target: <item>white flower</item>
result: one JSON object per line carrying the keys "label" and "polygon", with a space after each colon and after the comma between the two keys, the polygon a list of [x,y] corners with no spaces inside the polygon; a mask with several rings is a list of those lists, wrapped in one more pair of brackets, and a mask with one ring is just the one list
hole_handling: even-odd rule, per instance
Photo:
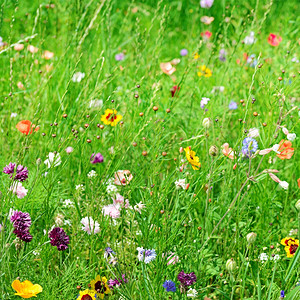
{"label": "white flower", "polygon": [[280,259],[280,257],[277,253],[276,255],[273,256],[275,257],[271,256],[270,259],[271,260],[276,261]]}
{"label": "white flower", "polygon": [[286,135],[290,134],[289,133],[288,129],[284,127],[282,127],[282,132]]}
{"label": "white flower", "polygon": [[17,117],[17,113],[11,113],[11,118],[13,118]]}
{"label": "white flower", "polygon": [[84,188],[83,184],[78,184],[80,185],[76,185],[75,188],[76,190],[83,191],[85,190],[85,186]]}
{"label": "white flower", "polygon": [[254,32],[252,30],[249,35],[250,36],[246,36],[244,40],[244,42],[246,45],[250,45],[254,44],[256,40],[254,36]]}
{"label": "white flower", "polygon": [[268,260],[269,257],[268,256],[266,253],[261,253],[258,258],[259,258],[262,263]]}
{"label": "white flower", "polygon": [[89,108],[95,108],[102,107],[103,103],[103,100],[94,99],[96,100],[91,100],[89,104]]}
{"label": "white flower", "polygon": [[56,153],[56,154],[52,152],[50,152],[48,156],[48,160],[47,158],[44,162],[47,166],[48,168],[55,167],[56,167],[61,164],[61,158],[59,153]]}
{"label": "white flower", "polygon": [[80,221],[83,226],[82,225],[82,230],[88,233],[89,234],[93,233],[95,234],[99,232],[100,232],[100,227],[98,222],[93,220],[92,217],[85,217]]}
{"label": "white flower", "polygon": [[97,176],[97,173],[93,170],[91,170],[87,175],[88,178],[93,178]]}
{"label": "white flower", "polygon": [[288,182],[284,181],[280,181],[279,184],[283,189],[287,190],[289,185]]}
{"label": "white flower", "polygon": [[296,138],[296,134],[294,133],[291,133],[287,134],[287,139],[290,141],[294,141]]}
{"label": "white flower", "polygon": [[117,192],[118,190],[116,186],[112,184],[108,184],[110,185],[107,185],[106,190],[108,194],[113,194]]}
{"label": "white flower", "polygon": [[195,289],[190,288],[187,292],[187,297],[189,297],[193,298],[197,297],[198,293]]}
{"label": "white flower", "polygon": [[3,39],[4,38],[0,37],[0,47],[4,46]]}
{"label": "white flower", "polygon": [[72,80],[74,82],[79,82],[85,77],[85,73],[79,72],[77,72],[73,75]]}
{"label": "white flower", "polygon": [[280,144],[275,144],[272,148],[272,149],[275,153],[280,154],[280,152],[278,150],[280,146],[278,145]]}
{"label": "white flower", "polygon": [[141,202],[140,202],[134,206],[134,210],[140,213],[141,215],[142,210],[145,209],[146,205]]}
{"label": "white flower", "polygon": [[248,137],[255,138],[259,136],[259,129],[255,128],[250,128],[249,131],[248,136],[247,134]]}
{"label": "white flower", "polygon": [[185,183],[185,179],[180,179],[177,181],[175,181],[176,188],[179,189],[181,188],[185,190],[188,189],[189,186],[190,185]]}

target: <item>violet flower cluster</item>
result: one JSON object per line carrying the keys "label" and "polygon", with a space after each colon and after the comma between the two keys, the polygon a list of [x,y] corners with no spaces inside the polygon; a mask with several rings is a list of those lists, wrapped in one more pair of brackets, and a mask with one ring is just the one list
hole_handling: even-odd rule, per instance
{"label": "violet flower cluster", "polygon": [[29,228],[31,225],[31,219],[29,213],[24,213],[20,211],[14,211],[13,215],[11,216],[10,220],[13,224],[14,228],[14,231],[13,231],[19,239],[25,242],[30,242],[32,239],[32,234],[31,236],[29,232]]}
{"label": "violet flower cluster", "polygon": [[[6,174],[11,174],[10,178],[11,178],[20,182],[26,181],[28,177],[28,168],[21,165],[18,165],[16,168],[16,164],[11,162],[3,168],[3,172]],[[12,177],[14,176],[14,178]],[[15,177],[14,175],[15,174]]]}
{"label": "violet flower cluster", "polygon": [[50,242],[52,246],[56,246],[59,251],[63,251],[67,249],[68,247],[69,241],[69,237],[62,228],[58,227],[54,227],[49,233]]}
{"label": "violet flower cluster", "polygon": [[189,273],[185,273],[183,270],[178,274],[177,278],[181,283],[184,287],[190,286],[196,282],[197,278],[194,272]]}

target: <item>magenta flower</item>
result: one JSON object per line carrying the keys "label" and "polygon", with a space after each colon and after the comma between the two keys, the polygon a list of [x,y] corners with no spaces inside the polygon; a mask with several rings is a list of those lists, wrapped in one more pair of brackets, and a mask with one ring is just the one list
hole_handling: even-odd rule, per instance
{"label": "magenta flower", "polygon": [[59,227],[56,227],[50,231],[49,234],[50,242],[52,246],[56,246],[59,251],[63,251],[67,249],[69,247],[67,246],[69,243],[69,238],[68,236],[63,229]]}
{"label": "magenta flower", "polygon": [[[16,169],[16,174],[14,178],[14,180],[21,182],[25,181],[28,177],[28,171],[27,167],[21,166],[23,165],[18,165]],[[8,165],[3,168],[3,172],[6,174],[11,174],[10,178],[12,178],[14,174],[16,165],[15,163],[11,163],[11,161]]]}
{"label": "magenta flower", "polygon": [[90,159],[91,163],[93,164],[102,163],[104,160],[103,155],[100,153],[93,153]]}
{"label": "magenta flower", "polygon": [[188,273],[186,273],[182,270],[178,275],[178,277],[177,277],[179,281],[180,281],[183,286],[190,286],[196,282],[197,278],[194,272]]}

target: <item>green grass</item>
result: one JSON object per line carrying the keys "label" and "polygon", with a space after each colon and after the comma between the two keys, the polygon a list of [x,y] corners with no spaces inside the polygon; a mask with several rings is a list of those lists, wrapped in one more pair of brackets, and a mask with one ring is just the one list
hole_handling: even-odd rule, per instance
{"label": "green grass", "polygon": [[[285,290],[286,299],[300,299],[299,287],[295,287],[300,278],[299,249],[293,258],[288,258],[280,242],[293,229],[294,239],[300,236],[300,215],[294,205],[300,197],[297,180],[300,176],[299,161],[299,62],[291,61],[295,56],[299,61],[299,1],[215,1],[211,9],[203,9],[196,0],[166,1],[69,0],[52,2],[3,0],[0,4],[0,35],[6,44],[0,51],[0,138],[1,144],[0,169],[14,161],[29,168],[29,179],[22,183],[29,193],[21,200],[9,190],[12,182],[8,175],[1,172],[0,224],[5,225],[0,234],[0,300],[17,299],[10,284],[17,278],[40,284],[43,288],[37,299],[77,299],[79,285],[83,291],[98,273],[110,279],[125,273],[128,283],[114,289],[109,299],[170,299],[187,299],[186,293],[181,293],[177,276],[180,271],[195,272],[198,281],[191,287],[198,291],[198,299],[279,299],[281,290]],[[279,126],[285,127],[298,137],[292,142],[295,152],[290,160],[280,160],[274,151],[264,156],[257,155],[249,159],[238,155],[233,161],[224,156],[221,147],[226,142],[239,153],[250,128],[258,128],[260,136],[256,138],[260,150],[271,147],[287,137]],[[129,170],[134,177],[128,185],[118,187],[118,192],[134,206],[141,201],[147,206],[140,214],[133,209],[122,209],[120,218],[113,220],[102,213],[103,206],[112,203],[112,195],[107,192],[107,181],[119,170]],[[30,213],[32,241],[17,247],[12,223],[8,219],[10,208]],[[49,243],[47,232],[54,226],[61,226],[70,237],[69,249],[60,252]],[[106,109],[116,109],[123,119],[117,126],[98,127]],[[100,223],[100,233],[89,235],[81,229],[80,220],[87,215]],[[195,151],[201,162],[201,168],[194,171],[180,150],[189,146]],[[137,247],[156,250],[157,258],[148,264],[137,261]],[[16,124],[22,120],[29,120],[41,128],[27,137],[17,130]],[[161,71],[159,63],[181,58],[175,73],[169,76]],[[44,163],[49,152],[60,152],[62,164],[49,170]],[[104,257],[104,248],[110,246],[117,253],[118,265],[112,266]],[[267,169],[279,170],[276,176],[290,184],[285,191],[269,177]],[[276,263],[271,259],[262,264],[258,257],[262,253],[279,254],[280,258]],[[266,41],[270,33],[280,35],[283,41],[275,48]],[[250,67],[243,59],[243,53],[256,54],[257,67]],[[214,73],[208,78],[197,76],[198,67],[205,64]],[[162,286],[165,280],[175,281],[177,293],[167,293]],[[104,163],[92,165],[89,157],[96,152],[103,153]],[[247,46],[242,42],[251,31],[255,32],[256,43]],[[184,178],[190,185],[187,190],[177,189],[174,182]],[[167,265],[167,257],[172,252],[180,258],[176,264]],[[249,232],[258,233],[255,243],[249,246],[246,237]],[[226,261],[231,258],[235,260],[237,267],[232,271],[226,270]],[[80,83],[71,81],[76,72],[86,73]],[[200,20],[203,15],[215,17],[210,25],[203,24]],[[53,52],[55,56],[48,61],[41,56],[45,50]],[[204,110],[200,108],[201,97],[211,98]],[[200,35],[207,30],[213,34],[207,43]],[[218,59],[221,48],[227,51],[225,63]],[[104,101],[100,107],[90,107],[91,99]],[[15,52],[13,44],[20,42],[25,45],[23,50]],[[227,109],[231,99],[239,105],[235,111]],[[170,88],[179,84],[180,90],[172,98]],[[26,49],[29,44],[38,47],[38,52],[33,54]],[[211,118],[211,125],[207,130],[203,125],[203,118]],[[57,216],[62,216],[70,223],[57,225]],[[210,146],[217,146],[217,156],[209,155]],[[63,205],[67,198],[77,204],[69,208]],[[115,61],[115,54],[125,53],[125,60]],[[215,86],[224,86],[224,92],[211,92]],[[92,180],[86,176],[92,169],[98,173]],[[190,52],[184,58],[179,53],[184,47]],[[86,188],[82,193],[74,187],[81,184]],[[69,146],[75,149],[70,155],[64,150]],[[200,55],[199,59],[193,59],[196,52]],[[18,88],[19,81],[25,88]]]}

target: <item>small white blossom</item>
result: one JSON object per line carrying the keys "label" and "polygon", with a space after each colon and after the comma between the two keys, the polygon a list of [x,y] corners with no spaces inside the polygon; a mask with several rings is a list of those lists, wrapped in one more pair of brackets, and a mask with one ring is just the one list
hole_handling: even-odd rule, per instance
{"label": "small white blossom", "polygon": [[72,80],[74,82],[79,82],[85,77],[85,73],[79,72],[77,72],[73,75]]}
{"label": "small white blossom", "polygon": [[255,138],[259,136],[259,129],[255,128],[251,128],[250,130],[249,128],[249,132],[247,136],[253,138]]}
{"label": "small white blossom", "polygon": [[194,298],[196,298],[198,294],[198,292],[194,289],[190,288],[187,292],[187,297]]}
{"label": "small white blossom", "polygon": [[93,178],[97,176],[97,175],[96,171],[92,170],[87,174],[88,179],[89,178]]}
{"label": "small white blossom", "polygon": [[77,185],[75,187],[76,190],[83,191],[85,190],[85,187],[81,184]]}
{"label": "small white blossom", "polygon": [[252,30],[249,35],[250,36],[246,36],[244,40],[244,44],[249,45],[250,45],[254,44],[256,40],[254,34],[254,33]]}
{"label": "small white blossom", "polygon": [[56,154],[52,152],[50,152],[48,156],[48,160],[47,158],[44,162],[47,166],[48,168],[55,167],[56,167],[61,164],[61,158],[59,153],[56,153]]}
{"label": "small white blossom", "polygon": [[287,139],[290,141],[294,141],[296,138],[296,134],[294,133],[291,133],[287,134]]}
{"label": "small white blossom", "polygon": [[262,263],[268,260],[269,257],[268,256],[266,253],[261,253],[258,258],[259,258]]}

